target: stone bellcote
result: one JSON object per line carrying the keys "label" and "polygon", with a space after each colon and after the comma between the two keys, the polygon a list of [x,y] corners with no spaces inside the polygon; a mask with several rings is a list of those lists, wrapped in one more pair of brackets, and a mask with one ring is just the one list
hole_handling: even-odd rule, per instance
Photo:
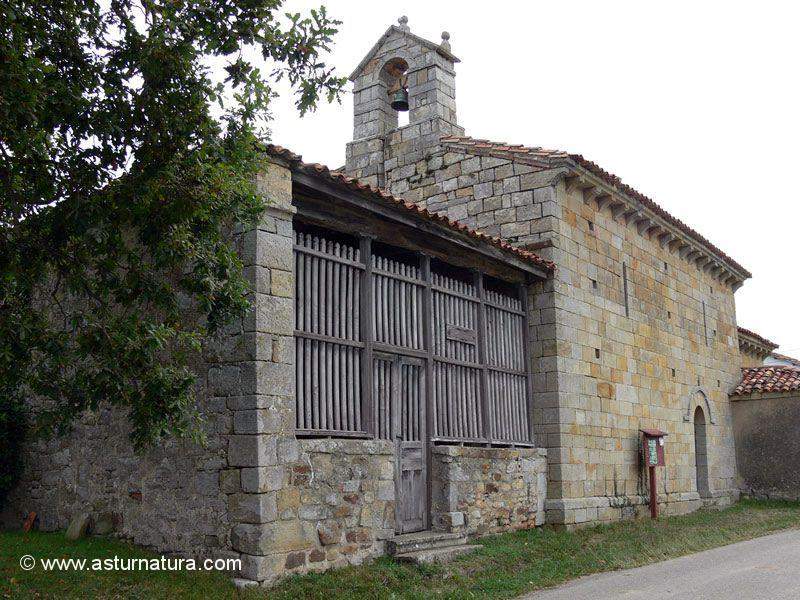
{"label": "stone bellcote", "polygon": [[[384,187],[385,162],[395,157],[404,165],[403,154],[408,160],[437,144],[442,135],[463,134],[463,129],[457,125],[455,98],[455,64],[460,60],[452,54],[448,33],[443,31],[441,42],[437,44],[411,33],[406,17],[401,17],[396,25],[391,25],[348,78],[353,82],[354,122],[353,141],[348,144],[345,172],[376,186]],[[409,123],[398,128],[398,112],[391,106],[392,92],[402,88],[408,89]],[[417,140],[402,147],[397,144]]]}

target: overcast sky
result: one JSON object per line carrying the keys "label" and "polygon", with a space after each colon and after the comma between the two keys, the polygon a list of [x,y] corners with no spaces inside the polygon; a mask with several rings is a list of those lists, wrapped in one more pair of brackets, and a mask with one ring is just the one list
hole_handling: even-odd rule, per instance
{"label": "overcast sky", "polygon": [[[779,352],[800,356],[800,278],[798,274],[800,239],[800,65],[800,9],[787,2],[724,2],[498,1],[490,2],[407,0],[400,2],[327,0],[328,13],[343,22],[329,61],[346,77],[389,26],[405,13],[413,33],[438,43],[442,29],[450,32],[453,53],[463,61],[456,68],[458,120],[468,135],[500,141],[561,149],[583,154],[651,198],[706,237],[754,274],[736,294],[738,322],[780,344]],[[303,155],[305,160],[337,167],[344,163],[345,144],[352,137],[352,98],[347,94],[341,105],[325,106],[300,120],[286,94],[274,104],[273,141]],[[289,0],[286,10],[306,11],[320,2]]]}

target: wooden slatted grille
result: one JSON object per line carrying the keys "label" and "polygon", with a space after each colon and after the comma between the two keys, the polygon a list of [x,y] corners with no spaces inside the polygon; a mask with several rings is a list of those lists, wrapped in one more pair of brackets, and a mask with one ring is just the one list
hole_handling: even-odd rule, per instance
{"label": "wooden slatted grille", "polygon": [[373,397],[376,404],[376,424],[375,433],[377,438],[382,439],[392,439],[393,418],[392,403],[392,398],[394,386],[394,372],[391,361],[377,358],[373,362],[373,386],[374,392]]}
{"label": "wooden slatted grille", "polygon": [[360,294],[364,267],[360,262],[359,249],[355,246],[309,233],[295,232],[295,293],[296,387],[297,398],[296,425],[299,430],[362,433],[366,431],[362,418],[361,370],[362,348],[360,318]]}
{"label": "wooden slatted grille", "polygon": [[400,364],[400,384],[402,407],[398,414],[399,424],[399,431],[402,441],[423,441],[424,424],[422,420],[424,416],[424,408],[423,404],[424,392],[422,385],[424,381],[421,366],[413,364]]}
{"label": "wooden slatted grille", "polygon": [[[394,255],[388,247],[377,248],[342,235],[306,228],[296,232],[295,254],[296,292],[297,429],[299,433],[338,435],[367,435],[390,440],[396,430],[404,440],[420,441],[425,431],[425,405],[431,407],[430,440],[516,444],[530,443],[530,390],[525,331],[525,307],[519,289],[438,263],[432,268],[427,260],[403,251]],[[397,371],[386,354],[423,359],[419,365],[403,364]],[[417,371],[428,368],[426,390],[413,383],[425,380]],[[392,398],[403,397],[402,409],[392,405]]]}
{"label": "wooden slatted grille", "polygon": [[390,258],[373,255],[372,262],[374,278],[373,285],[373,329],[375,333],[375,341],[388,345],[422,350],[423,346],[422,291],[425,284],[419,278],[419,268]]}

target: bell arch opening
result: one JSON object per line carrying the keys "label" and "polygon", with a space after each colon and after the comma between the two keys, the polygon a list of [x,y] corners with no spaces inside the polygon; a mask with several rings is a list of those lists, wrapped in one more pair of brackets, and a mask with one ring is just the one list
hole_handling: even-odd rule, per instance
{"label": "bell arch opening", "polygon": [[406,126],[409,122],[409,101],[408,78],[409,65],[405,59],[398,57],[394,57],[386,62],[380,72],[380,79],[385,85],[391,111],[394,118],[394,126],[399,127]]}
{"label": "bell arch opening", "polygon": [[708,463],[707,442],[706,419],[702,408],[698,405],[694,412],[694,435],[695,455],[696,477],[696,489],[700,496],[704,498],[710,496],[709,484]]}

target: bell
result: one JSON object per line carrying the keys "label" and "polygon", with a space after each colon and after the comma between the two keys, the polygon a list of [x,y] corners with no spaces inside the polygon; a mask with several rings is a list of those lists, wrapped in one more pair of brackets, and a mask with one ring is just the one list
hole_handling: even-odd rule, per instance
{"label": "bell", "polygon": [[401,88],[397,90],[392,94],[391,108],[395,110],[404,112],[409,110],[408,93],[407,89]]}

